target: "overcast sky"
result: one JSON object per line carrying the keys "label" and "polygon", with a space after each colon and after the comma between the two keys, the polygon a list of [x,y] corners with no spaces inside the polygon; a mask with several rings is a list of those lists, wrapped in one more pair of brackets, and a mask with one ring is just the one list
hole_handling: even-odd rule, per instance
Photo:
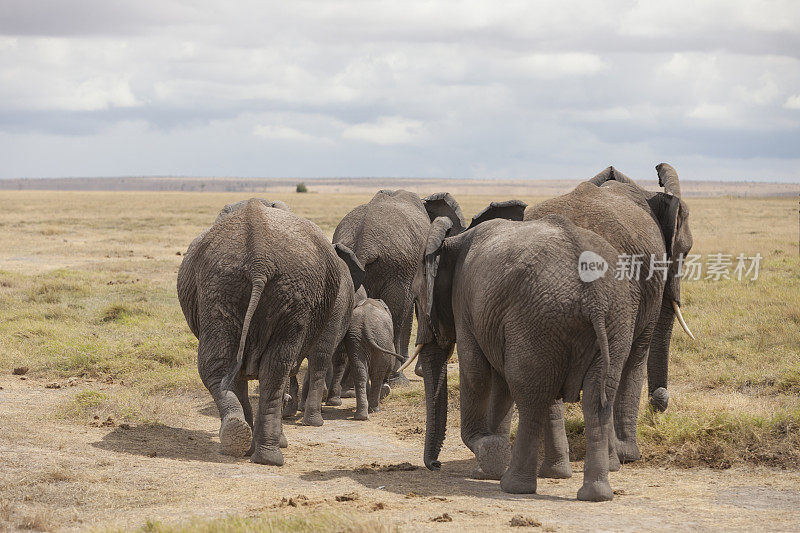
{"label": "overcast sky", "polygon": [[654,178],[654,165],[665,160],[674,165],[683,179],[747,179],[800,181],[800,1],[725,0],[452,2],[444,1],[289,1],[185,2],[169,0],[0,0],[0,177],[157,175],[250,176],[406,176],[502,178],[584,178],[612,164],[633,177]]}

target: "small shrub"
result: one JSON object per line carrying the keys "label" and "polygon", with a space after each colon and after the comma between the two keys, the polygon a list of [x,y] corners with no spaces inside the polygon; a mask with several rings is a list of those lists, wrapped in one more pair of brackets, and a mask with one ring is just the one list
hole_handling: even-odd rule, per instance
{"label": "small shrub", "polygon": [[108,399],[108,395],[102,392],[91,390],[85,390],[76,394],[74,398],[74,402],[79,409],[88,410],[98,406]]}
{"label": "small shrub", "polygon": [[304,193],[308,192],[307,186],[302,182],[301,182],[296,185],[296,192],[299,193]]}
{"label": "small shrub", "polygon": [[140,307],[128,305],[124,303],[115,303],[106,307],[101,314],[101,322],[121,322],[135,315],[149,315],[148,311]]}
{"label": "small shrub", "polygon": [[68,419],[78,420],[82,421],[93,414],[99,413],[109,399],[108,395],[102,392],[91,390],[85,390],[78,393],[67,403],[62,406],[57,412],[57,416]]}

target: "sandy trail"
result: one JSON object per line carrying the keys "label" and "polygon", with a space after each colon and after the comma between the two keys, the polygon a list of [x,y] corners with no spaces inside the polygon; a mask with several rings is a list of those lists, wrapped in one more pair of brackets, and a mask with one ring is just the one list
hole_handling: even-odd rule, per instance
{"label": "sandy trail", "polygon": [[[284,427],[289,443],[283,468],[262,466],[219,455],[216,410],[207,395],[181,397],[191,414],[174,426],[91,427],[57,419],[54,412],[82,388],[97,388],[97,383],[82,383],[75,387],[46,390],[44,381],[7,375],[0,379],[0,530],[25,526],[43,529],[78,529],[94,526],[140,527],[147,519],[178,521],[193,516],[251,515],[282,506],[287,513],[316,509],[367,514],[406,531],[460,528],[466,530],[511,529],[508,522],[515,514],[530,517],[555,530],[724,529],[797,530],[800,526],[800,473],[763,468],[736,468],[720,471],[704,469],[681,470],[629,465],[610,477],[617,496],[613,502],[594,504],[574,500],[582,478],[582,463],[572,463],[576,475],[570,480],[540,480],[539,494],[521,496],[502,493],[497,482],[468,479],[475,461],[456,433],[450,431],[441,455],[443,469],[433,473],[422,467],[422,433],[399,408],[390,406],[363,423],[352,420],[354,399],[337,408],[324,407],[325,425],[319,428],[302,427],[289,420]],[[379,467],[410,462],[416,469],[388,471]],[[305,496],[298,507],[281,505],[281,499]],[[355,501],[336,502],[335,496],[353,492],[359,494]],[[440,523],[431,521],[446,512],[453,522]]]}

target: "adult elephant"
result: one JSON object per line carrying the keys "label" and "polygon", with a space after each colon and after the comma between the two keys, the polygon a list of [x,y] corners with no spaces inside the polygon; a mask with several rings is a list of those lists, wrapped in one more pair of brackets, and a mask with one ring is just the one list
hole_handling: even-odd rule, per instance
{"label": "adult elephant", "polygon": [[[422,199],[416,194],[405,190],[380,190],[368,203],[357,206],[341,220],[334,233],[333,242],[343,244],[353,251],[365,269],[364,286],[369,297],[382,300],[390,310],[394,326],[394,345],[397,352],[405,361],[408,357],[408,348],[411,331],[415,297],[412,284],[432,221],[439,216],[447,217],[458,230],[464,230],[465,222],[459,205],[449,193],[440,192]],[[389,381],[392,386],[403,385],[408,380],[398,371],[398,362]]]}
{"label": "adult elephant", "polygon": [[[637,311],[632,348],[624,366],[614,409],[617,454],[622,462],[635,461],[641,457],[636,438],[637,420],[645,369],[647,369],[650,401],[654,408],[662,411],[667,408],[668,398],[667,390],[668,356],[673,323],[676,315],[687,333],[692,336],[680,312],[680,280],[679,269],[683,258],[691,249],[693,241],[688,222],[689,210],[682,200],[678,175],[671,165],[661,163],[655,167],[663,192],[648,191],[614,168],[609,167],[569,193],[527,208],[524,220],[534,220],[555,214],[567,217],[577,226],[595,232],[611,244],[621,255],[622,265],[627,268],[620,274],[633,278],[632,303]],[[552,433],[549,437],[554,457],[567,457],[566,440]],[[555,419],[563,409],[556,405],[552,414]]]}
{"label": "adult elephant", "polygon": [[[514,493],[534,493],[537,487],[537,460],[541,428],[549,423],[549,406],[559,397],[576,402],[583,389],[582,405],[586,422],[587,448],[583,483],[577,499],[601,501],[614,498],[608,479],[609,468],[618,466],[612,439],[611,411],[622,367],[630,349],[634,310],[630,303],[630,282],[609,276],[587,279],[580,276],[578,266],[588,252],[594,262],[613,262],[617,252],[597,234],[577,227],[561,215],[528,222],[493,220],[491,205],[464,233],[453,232],[449,219],[435,219],[427,241],[423,264],[416,282],[419,287],[421,316],[431,325],[441,357],[446,358],[458,342],[461,404],[461,434],[463,442],[474,452],[478,462],[476,475],[500,480],[502,491]],[[439,387],[446,388],[446,364],[435,377],[428,353],[424,360],[427,398],[441,399]],[[512,449],[509,442],[510,416],[515,403],[519,412],[519,429]],[[523,203],[502,206],[517,206],[517,219],[522,218]],[[429,382],[437,382],[434,395],[427,395]],[[437,468],[437,464],[426,454],[426,466]]]}
{"label": "adult elephant", "polygon": [[[310,425],[322,425],[321,402],[325,386],[325,375],[334,350],[344,337],[352,312],[354,288],[363,274],[354,255],[344,247],[333,248],[317,225],[286,210],[284,205],[256,199],[224,207],[213,225],[194,240],[185,255],[178,274],[177,290],[182,309],[191,330],[198,339],[198,367],[201,379],[217,405],[221,420],[220,435],[222,453],[241,457],[249,452],[254,463],[283,465],[283,455],[279,448],[287,446],[282,430],[281,413],[285,387],[291,370],[301,356],[308,355],[311,377],[310,391],[303,422]],[[258,418],[254,421],[247,390],[248,379],[259,379],[259,399]]]}

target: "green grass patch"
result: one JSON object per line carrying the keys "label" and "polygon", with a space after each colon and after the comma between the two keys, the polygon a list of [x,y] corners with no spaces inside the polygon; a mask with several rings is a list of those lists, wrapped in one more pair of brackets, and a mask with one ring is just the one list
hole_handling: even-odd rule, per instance
{"label": "green grass patch", "polygon": [[100,317],[100,322],[124,322],[136,316],[149,316],[150,312],[143,306],[128,303],[118,302],[105,307],[102,311]]}

